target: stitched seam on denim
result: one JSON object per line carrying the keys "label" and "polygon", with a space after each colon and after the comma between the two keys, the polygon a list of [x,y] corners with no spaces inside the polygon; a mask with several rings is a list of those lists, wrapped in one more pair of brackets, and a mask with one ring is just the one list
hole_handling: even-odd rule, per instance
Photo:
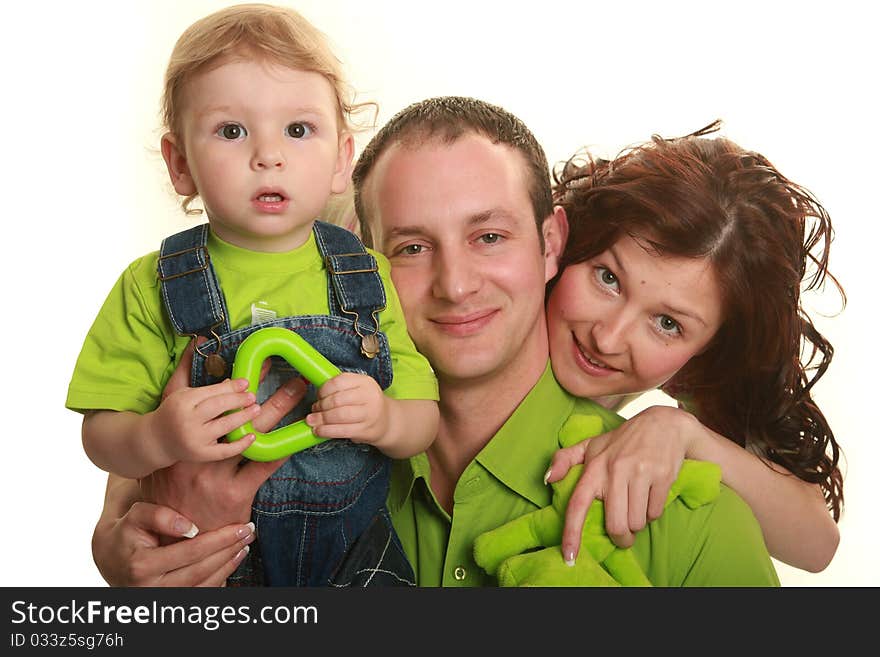
{"label": "stitched seam on denim", "polygon": [[[328,287],[328,295],[334,291],[340,296],[339,303],[341,312],[348,315],[352,315],[360,319],[358,312],[346,310],[351,303],[345,293],[345,286],[341,284],[334,278],[337,275],[328,273],[331,278],[331,283]],[[327,247],[320,230],[314,229],[316,239],[319,243],[321,254],[326,257],[328,254]],[[379,277],[379,286],[382,302],[382,309],[387,305],[384,286]],[[361,243],[360,247],[366,255],[370,256],[369,251],[368,253]],[[378,277],[379,275],[377,270],[373,275]],[[330,306],[332,309],[333,305],[331,302]]]}
{"label": "stitched seam on denim", "polygon": [[[335,279],[335,274],[328,273],[329,282],[328,289],[329,294],[334,292],[342,297],[339,302],[341,312],[347,314],[355,314],[345,309],[348,305],[348,301],[342,288]],[[326,243],[321,232],[321,230],[315,229],[316,240],[319,242],[322,256],[325,257],[328,255],[328,251]]]}
{"label": "stitched seam on denim", "polygon": [[358,478],[368,467],[364,466],[349,478],[341,480],[317,482],[297,477],[270,477],[270,481],[290,481],[301,482],[319,486],[337,486],[346,484]]}
{"label": "stitched seam on denim", "polygon": [[[327,288],[328,292],[328,305],[332,314],[336,314],[335,309],[336,299],[332,280],[329,280],[331,275],[327,272],[328,282]],[[327,251],[327,247],[320,229],[318,229],[317,225],[313,225],[313,231],[318,244],[320,253],[323,259]]]}
{"label": "stitched seam on denim", "polygon": [[[336,331],[337,333],[353,337],[358,335],[355,331],[347,329],[346,328],[327,324],[311,324],[308,326],[302,328],[313,329],[326,329]],[[243,342],[247,336],[225,343],[229,347],[235,347],[237,349]],[[386,376],[383,361],[376,361],[379,369],[379,373],[384,379]],[[290,331],[294,329],[286,329]]]}
{"label": "stitched seam on denim", "polygon": [[[337,510],[341,510],[349,507],[360,498],[368,484],[379,474],[382,468],[378,466],[375,471],[365,480],[364,484],[355,494],[335,504],[327,503],[302,501],[302,500],[291,499],[280,502],[254,502],[252,505],[252,510],[266,514],[272,513],[265,510],[269,508],[288,505],[299,505],[309,507],[322,507],[333,508]],[[318,515],[321,513],[309,510],[307,513]]]}
{"label": "stitched seam on denim", "polygon": [[295,578],[297,585],[301,585],[303,580],[302,581],[303,562],[304,556],[305,538],[308,528],[307,524],[300,533],[300,543],[297,552],[297,564]]}
{"label": "stitched seam on denim", "polygon": [[[334,486],[346,484],[360,477],[362,473],[366,471],[368,466],[364,465],[357,472],[347,479],[324,482],[313,482],[313,481],[297,477],[270,477],[270,481],[294,481],[307,483],[324,486]],[[377,469],[381,468],[383,464],[379,463],[374,468],[373,475]]]}
{"label": "stitched seam on denim", "polygon": [[[311,329],[315,328],[320,329],[326,329],[333,330],[339,333],[351,336],[355,336],[359,335],[355,331],[336,326],[324,324],[312,324],[300,328]],[[236,340],[228,342],[227,345],[231,347],[233,346],[237,347],[241,345],[245,338],[241,338]],[[290,331],[294,329],[286,329]],[[250,326],[245,328],[251,328]]]}
{"label": "stitched seam on denim", "polygon": [[[399,581],[404,582],[412,586],[416,586],[415,582],[399,575],[397,572],[376,568],[364,568],[353,573],[353,575],[358,575],[368,571],[372,573],[376,572],[390,575]],[[352,582],[351,580],[346,583],[331,583],[331,586],[342,588],[351,587]]]}
{"label": "stitched seam on denim", "polygon": [[[201,273],[204,280],[204,284],[207,290],[212,313],[212,319],[218,321],[223,321],[223,317],[224,313],[218,312],[219,296],[222,293],[219,288],[219,282],[217,282],[214,273],[213,266],[208,256],[206,267]],[[207,255],[207,239],[208,225],[203,223],[200,235],[200,245],[204,247]]]}
{"label": "stitched seam on denim", "polygon": [[371,582],[377,571],[382,564],[384,560],[387,553],[388,548],[391,542],[391,534],[389,534],[384,547],[381,554],[378,562],[374,568],[370,569],[372,571],[364,586],[367,586]]}
{"label": "stitched seam on denim", "polygon": [[[224,313],[218,313],[219,295],[220,294],[219,285],[212,285],[212,281],[208,279],[209,273],[213,274],[213,265],[208,260],[206,268],[198,272],[201,276],[203,285],[201,290],[206,290],[212,315],[212,326],[214,319],[220,317],[219,321],[223,321]],[[167,285],[160,282],[160,288],[163,300],[171,321],[177,333],[183,335],[188,334],[177,316],[174,312],[173,306],[167,293]],[[207,224],[199,225],[197,232],[199,236],[197,241],[200,246],[204,247],[207,253]],[[203,329],[207,327],[199,327]]]}

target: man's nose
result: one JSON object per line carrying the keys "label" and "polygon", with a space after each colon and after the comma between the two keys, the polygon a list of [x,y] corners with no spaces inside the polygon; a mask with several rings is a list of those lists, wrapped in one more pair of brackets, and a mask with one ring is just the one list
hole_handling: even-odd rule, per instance
{"label": "man's nose", "polygon": [[432,289],[435,297],[453,302],[460,302],[478,290],[481,284],[482,277],[479,268],[463,250],[453,247],[445,247],[437,250],[434,260],[433,282]]}

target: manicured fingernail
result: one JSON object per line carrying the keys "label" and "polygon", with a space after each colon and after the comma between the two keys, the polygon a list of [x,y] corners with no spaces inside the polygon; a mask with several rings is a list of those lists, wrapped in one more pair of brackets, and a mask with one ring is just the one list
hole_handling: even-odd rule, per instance
{"label": "manicured fingernail", "polygon": [[575,558],[573,549],[565,553],[565,558],[564,560],[567,566],[572,567],[575,565]]}
{"label": "manicured fingernail", "polygon": [[253,522],[249,522],[243,527],[236,531],[239,538],[244,538],[252,534],[255,530],[255,526]]}
{"label": "manicured fingernail", "polygon": [[199,531],[195,524],[180,516],[175,519],[173,526],[173,530],[180,535],[187,538],[192,538],[196,536]]}
{"label": "manicured fingernail", "polygon": [[544,485],[547,485],[552,472],[552,467],[548,468],[544,475],[543,481]]}
{"label": "manicured fingernail", "polygon": [[243,560],[250,550],[250,546],[246,545],[237,553],[233,559],[234,562],[239,562]]}

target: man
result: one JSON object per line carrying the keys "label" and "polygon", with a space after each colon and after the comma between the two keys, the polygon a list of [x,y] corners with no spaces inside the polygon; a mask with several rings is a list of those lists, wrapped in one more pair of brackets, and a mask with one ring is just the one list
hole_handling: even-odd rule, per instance
{"label": "man", "polygon": [[[622,420],[589,401],[576,399],[561,389],[550,371],[543,302],[545,284],[554,276],[567,229],[564,214],[552,206],[546,157],[534,137],[518,119],[500,108],[470,98],[433,98],[403,109],[375,136],[360,157],[354,172],[355,204],[365,242],[387,255],[412,338],[434,367],[439,382],[441,419],[437,437],[426,453],[396,464],[388,500],[394,523],[422,586],[475,586],[495,583],[473,562],[473,541],[479,534],[550,503],[550,489],[542,484],[543,473],[559,445],[558,432],[567,418],[574,412],[598,415],[608,431]],[[754,515],[732,491],[723,487],[717,502],[692,511],[676,503],[637,537],[633,550],[646,574],[656,585],[778,585]],[[188,574],[206,561],[190,556],[164,560],[161,566]],[[107,542],[96,529],[96,562],[114,563],[114,557],[98,558],[97,554]],[[132,525],[118,520],[119,511],[109,514],[117,533]],[[232,548],[209,553],[216,562]]]}

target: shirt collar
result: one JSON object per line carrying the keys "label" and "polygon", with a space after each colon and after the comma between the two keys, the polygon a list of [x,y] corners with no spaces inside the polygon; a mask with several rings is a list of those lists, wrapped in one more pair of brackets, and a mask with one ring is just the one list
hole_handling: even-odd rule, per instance
{"label": "shirt collar", "polygon": [[559,430],[574,408],[574,399],[558,383],[554,377],[549,362],[538,382],[495,436],[475,458],[505,485],[538,506],[546,506],[550,501],[551,489],[543,483],[543,478],[556,450],[560,447],[558,437]]}
{"label": "shirt collar", "polygon": [[323,265],[322,259],[316,255],[318,251],[314,231],[310,231],[306,242],[295,249],[285,252],[259,252],[236,246],[219,238],[214,231],[210,229],[207,244],[211,259],[222,263],[224,269],[245,272],[251,275],[297,274],[310,269],[320,269]]}
{"label": "shirt collar", "polygon": [[427,486],[430,480],[430,466],[426,452],[419,454],[404,460],[395,460],[392,465],[390,490],[388,500],[389,511],[393,513],[399,512],[406,502],[412,491],[416,478],[423,478]]}
{"label": "shirt collar", "polygon": [[[549,361],[540,379],[489,443],[478,453],[476,460],[504,484],[536,505],[545,507],[550,501],[550,488],[543,484],[543,477],[555,451],[559,448],[558,431],[574,407],[574,398],[564,391],[555,379]],[[426,452],[403,461],[396,461],[392,470],[392,480],[389,507],[392,512],[399,511],[411,493],[416,479],[423,478],[426,485],[430,483],[430,466]],[[523,446],[528,441],[528,447]]]}

